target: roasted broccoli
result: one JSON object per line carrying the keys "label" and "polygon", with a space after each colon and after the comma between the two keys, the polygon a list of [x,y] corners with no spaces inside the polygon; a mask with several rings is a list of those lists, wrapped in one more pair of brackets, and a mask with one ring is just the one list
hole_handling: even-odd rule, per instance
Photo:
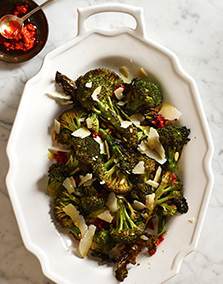
{"label": "roasted broccoli", "polygon": [[[161,215],[168,216],[172,216],[179,212],[177,209],[177,204],[184,201],[181,200],[185,197],[183,197],[183,185],[181,181],[177,178],[175,174],[170,172],[171,171],[167,171],[163,173],[161,181],[158,188],[156,189],[153,207]],[[182,210],[181,213],[186,213],[187,210]]]}
{"label": "roasted broccoli", "polygon": [[100,145],[90,136],[84,138],[74,137],[70,140],[69,146],[76,152],[76,158],[83,167],[84,168],[86,168],[86,166],[95,164],[95,162],[101,160],[102,156],[100,152]]}
{"label": "roasted broccoli", "polygon": [[74,225],[74,224],[71,218],[64,212],[63,208],[67,205],[71,203],[76,206],[78,206],[80,202],[78,198],[73,194],[68,193],[68,191],[63,187],[61,187],[61,190],[59,194],[55,197],[53,206],[54,216],[56,220],[60,223],[62,227],[68,228],[72,228]]}
{"label": "roasted broccoli", "polygon": [[110,230],[111,237],[118,243],[131,243],[137,240],[143,233],[146,227],[145,223],[142,221],[141,216],[137,211],[135,211],[127,200],[123,198],[118,198],[118,211],[116,212],[115,219],[116,223],[115,227]]}
{"label": "roasted broccoli", "polygon": [[93,168],[94,175],[100,180],[103,185],[111,191],[112,191],[119,194],[122,193],[126,193],[130,191],[131,191],[132,185],[130,181],[127,173],[122,171],[116,161],[117,157],[118,156],[114,155],[106,162],[100,162],[94,165]]}
{"label": "roasted broccoli", "polygon": [[116,243],[111,237],[109,230],[97,228],[97,229],[93,238],[93,241],[91,247],[92,254],[95,256],[99,256],[102,254],[106,254],[109,252],[115,247]]}
{"label": "roasted broccoli", "polygon": [[165,155],[167,159],[167,167],[169,171],[175,172],[177,163],[181,155],[184,145],[186,145],[190,139],[188,137],[190,133],[190,129],[184,126],[177,126],[172,124],[159,129],[157,129],[159,135],[159,139],[165,150]]}
{"label": "roasted broccoli", "polygon": [[144,80],[136,78],[132,82],[128,92],[126,96],[128,100],[126,107],[126,109],[132,113],[134,113],[138,111],[146,111],[150,109],[155,108],[162,105],[163,97],[159,88],[156,84],[152,82],[148,82]]}
{"label": "roasted broccoli", "polygon": [[105,199],[102,197],[100,197],[98,192],[96,188],[92,185],[90,186],[82,186],[80,190],[81,194],[80,201],[80,208],[84,213],[85,215],[93,211],[99,210],[100,209],[104,207],[105,203]]}
{"label": "roasted broccoli", "polygon": [[76,158],[73,158],[73,156],[70,156],[67,162],[63,164],[64,163],[55,163],[50,166],[48,172],[48,181],[47,190],[53,195],[55,195],[60,188],[64,180],[68,177],[74,174],[80,170],[79,167],[79,163]]}
{"label": "roasted broccoli", "polygon": [[72,138],[71,133],[81,128],[82,124],[81,125],[81,120],[86,117],[87,114],[86,113],[81,107],[74,107],[74,108],[66,110],[60,114],[58,120],[60,124],[60,131],[57,136],[58,140],[59,143],[64,144],[69,144],[69,143]]}

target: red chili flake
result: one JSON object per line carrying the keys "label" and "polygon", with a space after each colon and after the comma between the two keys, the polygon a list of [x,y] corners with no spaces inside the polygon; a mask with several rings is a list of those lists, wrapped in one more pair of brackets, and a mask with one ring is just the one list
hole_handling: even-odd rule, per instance
{"label": "red chili flake", "polygon": [[92,132],[91,135],[93,138],[99,137],[102,138],[102,137],[101,133]]}
{"label": "red chili flake", "polygon": [[109,224],[108,223],[104,221],[99,218],[97,218],[94,223],[94,225],[101,229],[109,229]]}
{"label": "red chili flake", "polygon": [[115,86],[114,91],[119,88],[123,88],[124,91],[125,89],[125,85],[123,84],[119,84]]}
{"label": "red chili flake", "polygon": [[151,256],[155,254],[156,252],[156,250],[155,249],[151,249],[149,252],[149,253]]}
{"label": "red chili flake", "polygon": [[163,128],[165,125],[165,123],[166,119],[160,114],[158,114],[158,116],[157,114],[152,122],[155,126],[159,128]]}
{"label": "red chili flake", "polygon": [[155,246],[158,246],[164,239],[163,235],[160,235],[157,240],[155,244]]}
{"label": "red chili flake", "polygon": [[174,172],[173,174],[172,172],[171,176],[171,180],[175,183],[177,180],[177,178]]}
{"label": "red chili flake", "polygon": [[68,160],[68,159],[67,155],[62,152],[58,151],[55,155],[54,153],[54,157],[58,163],[62,163],[65,164]]}
{"label": "red chili flake", "polygon": [[108,188],[111,184],[112,183],[107,183]]}
{"label": "red chili flake", "polygon": [[77,184],[79,184],[81,180],[80,176],[75,176],[74,179]]}
{"label": "red chili flake", "polygon": [[137,266],[140,266],[140,263],[137,263]]}
{"label": "red chili flake", "polygon": [[101,197],[104,193],[104,189],[102,188],[103,189],[99,192],[98,196]]}

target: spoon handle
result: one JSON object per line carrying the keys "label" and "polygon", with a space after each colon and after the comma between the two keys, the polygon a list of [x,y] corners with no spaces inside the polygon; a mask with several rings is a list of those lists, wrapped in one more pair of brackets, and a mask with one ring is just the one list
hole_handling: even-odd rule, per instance
{"label": "spoon handle", "polygon": [[21,18],[24,22],[27,18],[28,18],[33,14],[45,6],[54,1],[56,0],[49,0],[47,1],[46,1],[41,4],[26,14]]}

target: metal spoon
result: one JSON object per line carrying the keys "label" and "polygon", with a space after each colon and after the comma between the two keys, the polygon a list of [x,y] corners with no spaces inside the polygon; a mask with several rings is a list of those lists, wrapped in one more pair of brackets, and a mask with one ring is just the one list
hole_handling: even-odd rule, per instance
{"label": "metal spoon", "polygon": [[26,14],[22,17],[21,18],[14,15],[8,14],[4,16],[0,19],[0,32],[3,37],[10,39],[14,37],[15,36],[15,32],[17,33],[22,29],[24,21],[39,10],[54,0],[47,0],[40,5],[35,8],[28,13]]}

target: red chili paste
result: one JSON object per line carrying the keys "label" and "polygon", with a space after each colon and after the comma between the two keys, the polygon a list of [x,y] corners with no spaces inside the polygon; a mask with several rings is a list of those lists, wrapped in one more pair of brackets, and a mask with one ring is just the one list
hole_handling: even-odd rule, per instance
{"label": "red chili paste", "polygon": [[[12,31],[12,33],[10,33],[10,37],[11,36],[13,32],[13,39],[7,39],[0,35],[0,44],[2,44],[6,49],[7,50],[21,50],[26,52],[27,51],[34,47],[35,44],[37,39],[37,33],[36,28],[33,24],[29,23],[25,24],[24,25],[20,32],[19,33],[16,25],[17,24],[12,21],[10,23],[10,27]],[[15,16],[21,17],[27,13],[29,9],[29,5],[19,5],[21,6],[16,6],[13,12],[12,12]],[[5,34],[7,35],[7,31]]]}

